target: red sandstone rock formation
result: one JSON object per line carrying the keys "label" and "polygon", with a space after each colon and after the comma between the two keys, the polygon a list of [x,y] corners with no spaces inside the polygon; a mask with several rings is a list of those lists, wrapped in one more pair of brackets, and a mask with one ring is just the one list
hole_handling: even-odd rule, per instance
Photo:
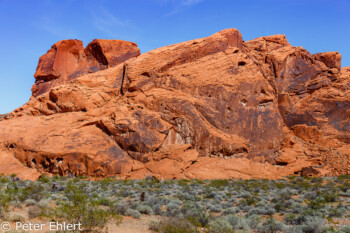
{"label": "red sandstone rock formation", "polygon": [[312,175],[334,175],[350,173],[350,122],[350,67],[340,68],[341,56],[336,52],[319,53],[313,55],[303,48],[291,46],[284,35],[267,36],[244,42],[240,33],[235,29],[226,29],[206,38],[194,40],[160,48],[141,55],[135,44],[122,41],[93,40],[84,50],[81,42],[74,40],[57,42],[40,60],[35,76],[37,81],[33,88],[33,96],[27,104],[9,114],[0,121],[0,147],[7,156],[11,156],[30,168],[42,173],[56,173],[62,175],[116,176],[123,178],[142,178],[146,176],[156,176],[160,178],[195,178],[204,179],[227,178],[269,178],[274,179],[293,174]]}
{"label": "red sandstone rock formation", "polygon": [[47,92],[49,90],[55,86],[65,83],[79,76],[94,72],[118,65],[131,58],[138,56],[140,52],[135,43],[119,40],[103,40],[97,39],[90,42],[84,50],[82,41],[76,40],[62,40],[53,45],[49,51],[39,59],[39,63],[36,72],[34,76],[36,81],[32,88],[33,96],[36,97]]}

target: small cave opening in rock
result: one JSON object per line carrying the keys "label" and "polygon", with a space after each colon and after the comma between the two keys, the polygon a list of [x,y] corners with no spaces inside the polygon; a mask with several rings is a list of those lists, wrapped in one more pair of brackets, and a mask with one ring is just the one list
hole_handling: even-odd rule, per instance
{"label": "small cave opening in rock", "polygon": [[276,165],[283,166],[287,166],[288,164],[288,162],[276,162]]}
{"label": "small cave opening in rock", "polygon": [[238,48],[237,50],[236,50],[232,53],[235,54],[239,52]]}
{"label": "small cave opening in rock", "polygon": [[36,166],[37,163],[35,157],[34,159],[33,157],[32,161]]}
{"label": "small cave opening in rock", "polygon": [[245,66],[246,64],[246,62],[244,61],[240,61],[239,63],[238,61],[238,66]]}
{"label": "small cave opening in rock", "polygon": [[247,104],[247,100],[245,99],[243,99],[239,102],[244,106],[248,105]]}
{"label": "small cave opening in rock", "polygon": [[44,170],[45,170],[49,169],[49,165],[46,164],[45,161],[41,161],[40,163],[42,166]]}
{"label": "small cave opening in rock", "polygon": [[144,72],[140,75],[144,76],[149,77],[151,77],[151,76],[150,72]]}
{"label": "small cave opening in rock", "polygon": [[15,147],[15,145],[11,143],[8,147],[11,149],[14,149]]}

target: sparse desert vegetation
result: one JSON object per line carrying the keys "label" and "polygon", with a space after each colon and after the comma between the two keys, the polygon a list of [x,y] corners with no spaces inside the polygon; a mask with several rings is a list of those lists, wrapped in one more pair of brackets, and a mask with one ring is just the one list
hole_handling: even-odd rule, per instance
{"label": "sparse desert vegetation", "polygon": [[214,180],[210,181],[194,180],[159,180],[155,178],[148,178],[141,180],[117,180],[110,178],[94,181],[90,180],[85,177],[70,178],[64,177],[50,177],[43,176],[36,182],[20,180],[14,176],[8,177],[0,176],[0,215],[1,221],[15,222],[19,221],[26,222],[36,219],[43,221],[58,221],[81,222],[85,232],[108,232],[107,223],[120,224],[125,217],[138,219],[142,216],[159,216],[158,220],[148,221],[149,231],[166,233],[197,232],[219,233],[240,232],[305,232],[309,233],[328,232],[350,232],[350,175],[345,175],[337,177],[313,178],[289,177],[283,180]]}

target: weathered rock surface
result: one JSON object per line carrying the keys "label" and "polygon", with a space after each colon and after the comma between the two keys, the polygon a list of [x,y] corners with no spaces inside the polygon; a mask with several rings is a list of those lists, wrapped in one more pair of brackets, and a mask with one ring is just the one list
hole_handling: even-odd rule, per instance
{"label": "weathered rock surface", "polygon": [[350,67],[341,68],[341,55],[335,51],[312,55],[304,48],[291,46],[284,35],[267,36],[244,42],[240,33],[235,29],[227,29],[207,37],[164,47],[140,55],[136,45],[130,42],[120,41],[94,40],[84,49],[80,41],[72,40],[58,42],[40,59],[35,77],[37,81],[33,88],[33,95],[28,103],[3,117],[0,123],[0,147],[6,155],[41,173],[56,173],[62,175],[116,176],[122,178],[142,178],[148,176],[171,179],[176,178],[214,179],[219,178],[267,178],[274,179],[293,174],[308,175],[334,175],[350,173],[350,96]]}
{"label": "weathered rock surface", "polygon": [[34,76],[36,81],[32,88],[33,96],[36,97],[45,93],[55,86],[66,83],[71,80],[79,76],[101,70],[118,65],[131,58],[139,55],[140,51],[135,43],[119,40],[107,40],[95,39],[84,49],[82,41],[76,40],[62,40],[53,45],[49,51],[39,59],[39,63],[36,72]]}

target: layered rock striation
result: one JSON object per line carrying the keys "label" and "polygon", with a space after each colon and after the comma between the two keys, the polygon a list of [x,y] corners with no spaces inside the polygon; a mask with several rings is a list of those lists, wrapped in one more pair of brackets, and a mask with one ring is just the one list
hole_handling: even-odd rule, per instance
{"label": "layered rock striation", "polygon": [[40,60],[35,74],[36,82],[32,89],[33,95],[28,103],[3,117],[0,123],[0,146],[3,156],[11,156],[29,168],[41,174],[52,173],[62,175],[115,176],[121,178],[142,178],[148,176],[171,179],[178,178],[216,179],[221,178],[266,178],[275,179],[290,175],[329,175],[348,174],[350,170],[350,120],[350,67],[341,68],[341,55],[337,52],[311,54],[303,48],[290,45],[284,35],[267,36],[244,42],[238,29],[226,29],[206,38],[198,39],[160,48],[140,55],[137,45],[130,42],[110,40],[94,40],[84,49],[82,43],[76,40],[67,40],[56,43]]}

